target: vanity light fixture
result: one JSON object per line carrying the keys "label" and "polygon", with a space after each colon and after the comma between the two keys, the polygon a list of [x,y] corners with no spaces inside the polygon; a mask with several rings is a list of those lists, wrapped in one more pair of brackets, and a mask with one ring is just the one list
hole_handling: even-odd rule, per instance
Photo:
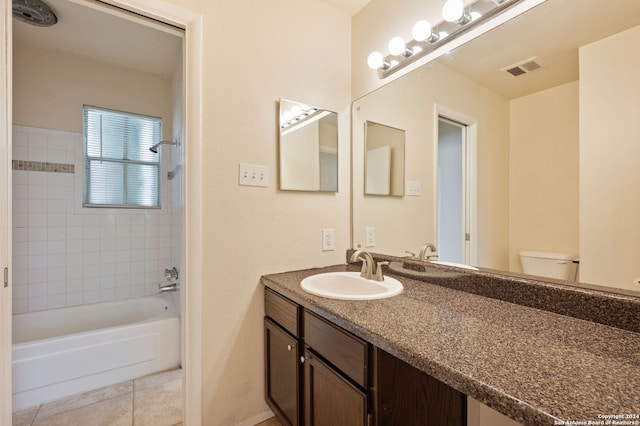
{"label": "vanity light fixture", "polygon": [[281,129],[285,129],[297,123],[308,120],[311,117],[318,112],[317,108],[306,105],[295,105],[289,110],[283,112],[280,117]]}
{"label": "vanity light fixture", "polygon": [[419,20],[413,27],[411,32],[413,39],[407,42],[400,36],[393,37],[388,44],[389,54],[385,56],[377,51],[370,53],[367,59],[367,63],[370,68],[377,71],[379,78],[385,78],[437,49],[450,41],[454,40],[479,25],[501,14],[524,0],[477,0],[473,3],[465,7],[462,0],[446,0],[442,9],[442,15],[443,21],[434,26],[426,20]]}

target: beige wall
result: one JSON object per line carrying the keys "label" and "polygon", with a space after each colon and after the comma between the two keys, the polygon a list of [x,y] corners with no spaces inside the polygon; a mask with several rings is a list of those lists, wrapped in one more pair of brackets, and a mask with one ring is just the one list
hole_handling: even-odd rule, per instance
{"label": "beige wall", "polygon": [[14,45],[13,124],[65,131],[82,132],[82,108],[84,104],[117,110],[162,117],[164,138],[168,139],[172,137],[173,112],[171,81],[154,75],[115,66],[59,50],[45,49],[31,45]]}
{"label": "beige wall", "polygon": [[[202,95],[203,115],[203,190],[199,195],[203,212],[202,295],[203,425],[229,425],[248,422],[267,412],[263,382],[263,289],[259,282],[262,274],[345,262],[345,253],[350,241],[349,123],[350,83],[350,17],[317,0],[279,0],[264,2],[249,0],[169,0],[175,4],[203,15],[203,82]],[[339,113],[339,193],[303,193],[277,190],[277,102],[279,98],[294,99]],[[270,172],[268,188],[238,186],[238,166],[240,162],[267,165]],[[321,228],[335,228],[335,251],[322,252]]]}
{"label": "beige wall", "polygon": [[521,271],[518,252],[524,250],[560,252],[577,255],[579,251],[579,176],[578,157],[579,153],[578,116],[578,82],[576,81],[510,101],[510,144],[509,148],[510,180],[509,195],[510,215],[510,271]]}
{"label": "beige wall", "polygon": [[[404,77],[354,102],[353,111],[353,217],[354,247],[364,246],[365,227],[374,227],[376,231],[376,245],[371,251],[404,256],[406,250],[417,252],[424,243],[436,241],[436,123],[436,104],[477,120],[478,128],[478,264],[489,268],[508,269],[508,101],[441,65],[433,63]],[[364,123],[368,120],[406,130],[405,177],[406,181],[421,181],[422,196],[386,197],[363,196],[363,163]]]}
{"label": "beige wall", "polygon": [[637,116],[640,109],[640,79],[637,74],[640,63],[640,27],[636,27],[586,46],[580,48],[580,169],[580,225],[580,276],[582,281],[635,290],[639,288],[631,282],[640,276],[640,219],[640,198],[637,194],[640,186],[640,168],[637,163],[640,158],[640,121]]}

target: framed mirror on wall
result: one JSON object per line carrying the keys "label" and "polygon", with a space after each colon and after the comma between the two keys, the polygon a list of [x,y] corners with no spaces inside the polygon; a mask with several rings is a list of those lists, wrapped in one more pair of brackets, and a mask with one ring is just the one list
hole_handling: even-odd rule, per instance
{"label": "framed mirror on wall", "polygon": [[365,121],[365,170],[364,193],[370,195],[404,196],[404,191],[405,131],[396,128],[371,121]]}
{"label": "framed mirror on wall", "polygon": [[279,103],[279,186],[280,190],[338,192],[338,117],[337,113],[306,104],[280,98]]}

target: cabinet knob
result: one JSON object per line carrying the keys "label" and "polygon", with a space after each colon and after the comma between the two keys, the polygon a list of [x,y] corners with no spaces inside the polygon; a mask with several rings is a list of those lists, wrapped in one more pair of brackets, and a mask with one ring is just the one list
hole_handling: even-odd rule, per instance
{"label": "cabinet knob", "polygon": [[306,356],[302,356],[300,357],[300,361],[303,365],[304,363],[308,358]]}
{"label": "cabinet knob", "polygon": [[287,350],[290,351],[295,348],[295,345],[287,345]]}

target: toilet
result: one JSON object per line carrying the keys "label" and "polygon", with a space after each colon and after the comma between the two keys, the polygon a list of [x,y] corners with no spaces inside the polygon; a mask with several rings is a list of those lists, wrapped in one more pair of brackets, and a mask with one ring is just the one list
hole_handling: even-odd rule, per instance
{"label": "toilet", "polygon": [[564,253],[532,251],[520,251],[519,254],[521,262],[523,273],[533,275],[563,280],[572,281],[576,280],[576,275],[578,263],[576,255]]}

